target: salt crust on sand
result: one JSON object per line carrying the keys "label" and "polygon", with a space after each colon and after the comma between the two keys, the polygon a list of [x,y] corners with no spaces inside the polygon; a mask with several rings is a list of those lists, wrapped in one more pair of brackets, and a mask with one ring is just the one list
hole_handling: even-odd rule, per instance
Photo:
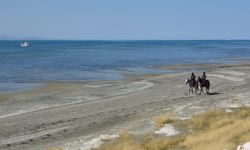
{"label": "salt crust on sand", "polygon": [[106,140],[111,140],[119,137],[119,134],[112,134],[108,135],[101,135],[97,137],[86,141],[87,140],[83,140],[79,139],[71,143],[66,144],[63,148],[65,150],[91,150],[91,149],[100,147]]}
{"label": "salt crust on sand", "polygon": [[173,136],[179,134],[179,131],[175,130],[176,129],[172,126],[168,124],[167,124],[159,130],[154,132],[156,134],[158,134],[168,136]]}
{"label": "salt crust on sand", "polygon": [[[98,137],[87,140],[81,139],[77,139],[76,141],[69,143],[68,143],[62,148],[65,150],[91,150],[91,149],[100,147],[105,141],[114,139],[119,137],[119,134],[117,133],[115,134],[106,134],[98,136]],[[159,130],[154,132],[156,134],[167,136],[173,136],[179,134],[179,131],[175,130],[174,127],[168,124],[167,124]]]}
{"label": "salt crust on sand", "polygon": [[237,148],[237,150],[250,150],[250,142],[248,142],[243,145],[239,145]]}

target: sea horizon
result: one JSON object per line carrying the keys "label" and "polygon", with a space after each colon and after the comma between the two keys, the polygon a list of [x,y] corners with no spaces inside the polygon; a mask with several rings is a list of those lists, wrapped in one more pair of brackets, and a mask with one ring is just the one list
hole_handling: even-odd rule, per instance
{"label": "sea horizon", "polygon": [[0,41],[250,41],[250,39],[233,39],[235,38],[229,39],[56,39],[58,38],[54,39],[44,38],[32,39],[26,38],[23,38],[19,39],[0,39]]}

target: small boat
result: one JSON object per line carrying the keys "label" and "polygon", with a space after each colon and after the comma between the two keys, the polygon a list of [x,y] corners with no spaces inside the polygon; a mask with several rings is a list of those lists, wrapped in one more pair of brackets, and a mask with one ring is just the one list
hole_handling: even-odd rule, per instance
{"label": "small boat", "polygon": [[31,45],[27,42],[23,42],[25,43],[21,43],[20,46],[23,47],[29,47]]}

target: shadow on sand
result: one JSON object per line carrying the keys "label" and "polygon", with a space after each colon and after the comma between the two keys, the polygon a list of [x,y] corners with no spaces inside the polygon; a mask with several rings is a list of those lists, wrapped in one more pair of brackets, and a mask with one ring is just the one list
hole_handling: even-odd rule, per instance
{"label": "shadow on sand", "polygon": [[208,95],[213,95],[222,94],[217,92],[212,92],[207,94]]}

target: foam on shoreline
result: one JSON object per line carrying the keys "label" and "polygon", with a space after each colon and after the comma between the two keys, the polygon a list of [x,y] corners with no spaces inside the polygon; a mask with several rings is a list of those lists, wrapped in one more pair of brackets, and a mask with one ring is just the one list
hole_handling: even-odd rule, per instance
{"label": "foam on shoreline", "polygon": [[65,144],[63,147],[64,150],[91,150],[91,149],[100,147],[105,141],[114,139],[119,137],[119,134],[117,133],[113,133],[115,134],[103,134],[97,137],[89,139],[85,139],[83,136],[83,138],[79,138],[74,141],[70,143]]}

